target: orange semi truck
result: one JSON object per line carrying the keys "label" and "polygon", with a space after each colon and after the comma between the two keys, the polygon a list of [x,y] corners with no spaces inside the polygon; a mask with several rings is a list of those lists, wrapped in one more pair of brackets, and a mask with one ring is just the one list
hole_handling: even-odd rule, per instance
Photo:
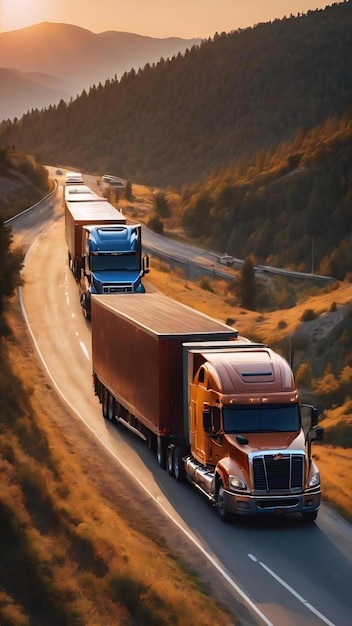
{"label": "orange semi truck", "polygon": [[301,513],[308,522],[316,520],[321,497],[319,472],[311,456],[311,442],[323,436],[323,429],[318,426],[318,411],[309,405],[300,406],[292,371],[286,360],[266,345],[254,343],[242,337],[232,328],[160,294],[148,293],[142,295],[92,296],[92,357],[94,390],[101,401],[104,418],[123,424],[147,441],[149,448],[156,450],[158,463],[179,481],[189,480],[215,506],[222,520],[226,521],[234,515]]}

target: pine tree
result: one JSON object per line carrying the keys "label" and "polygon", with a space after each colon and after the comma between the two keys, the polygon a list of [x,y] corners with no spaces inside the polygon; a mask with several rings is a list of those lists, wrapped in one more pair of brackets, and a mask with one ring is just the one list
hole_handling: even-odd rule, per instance
{"label": "pine tree", "polygon": [[244,261],[240,274],[238,282],[237,289],[238,296],[241,306],[247,309],[254,310],[255,308],[256,287],[256,283],[254,267],[251,257],[247,257]]}

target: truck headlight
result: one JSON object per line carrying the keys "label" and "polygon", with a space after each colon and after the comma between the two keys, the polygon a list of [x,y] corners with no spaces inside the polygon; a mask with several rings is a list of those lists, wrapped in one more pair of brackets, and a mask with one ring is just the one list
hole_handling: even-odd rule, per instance
{"label": "truck headlight", "polygon": [[308,486],[311,487],[319,486],[320,482],[320,476],[319,472],[315,472],[309,481]]}
{"label": "truck headlight", "polygon": [[229,488],[232,489],[240,489],[245,490],[248,488],[247,487],[244,481],[237,477],[232,475],[230,475],[229,478]]}

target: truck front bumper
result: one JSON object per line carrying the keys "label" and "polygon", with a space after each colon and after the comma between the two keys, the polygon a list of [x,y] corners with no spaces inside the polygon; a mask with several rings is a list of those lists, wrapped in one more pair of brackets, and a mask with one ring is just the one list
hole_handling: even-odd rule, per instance
{"label": "truck front bumper", "polygon": [[245,494],[237,492],[235,493],[229,490],[224,490],[224,502],[226,509],[230,514],[241,515],[265,515],[284,514],[303,513],[301,514],[312,513],[318,510],[321,502],[321,492],[319,487],[299,494],[270,495],[266,494],[261,495]]}

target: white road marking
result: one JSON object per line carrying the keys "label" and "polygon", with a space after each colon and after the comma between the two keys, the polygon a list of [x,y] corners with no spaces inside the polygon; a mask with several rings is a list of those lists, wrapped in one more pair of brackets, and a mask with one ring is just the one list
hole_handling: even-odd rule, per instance
{"label": "white road marking", "polygon": [[88,360],[90,360],[90,358],[86,345],[85,346],[84,342],[80,341],[79,343],[83,353],[87,359]]}
{"label": "white road marking", "polygon": [[248,556],[251,560],[260,564],[265,570],[268,573],[288,591],[309,610],[313,613],[326,624],[329,626],[334,626],[336,625],[323,615],[301,596],[289,585],[266,565],[262,562],[257,559],[254,555],[248,553]]}

